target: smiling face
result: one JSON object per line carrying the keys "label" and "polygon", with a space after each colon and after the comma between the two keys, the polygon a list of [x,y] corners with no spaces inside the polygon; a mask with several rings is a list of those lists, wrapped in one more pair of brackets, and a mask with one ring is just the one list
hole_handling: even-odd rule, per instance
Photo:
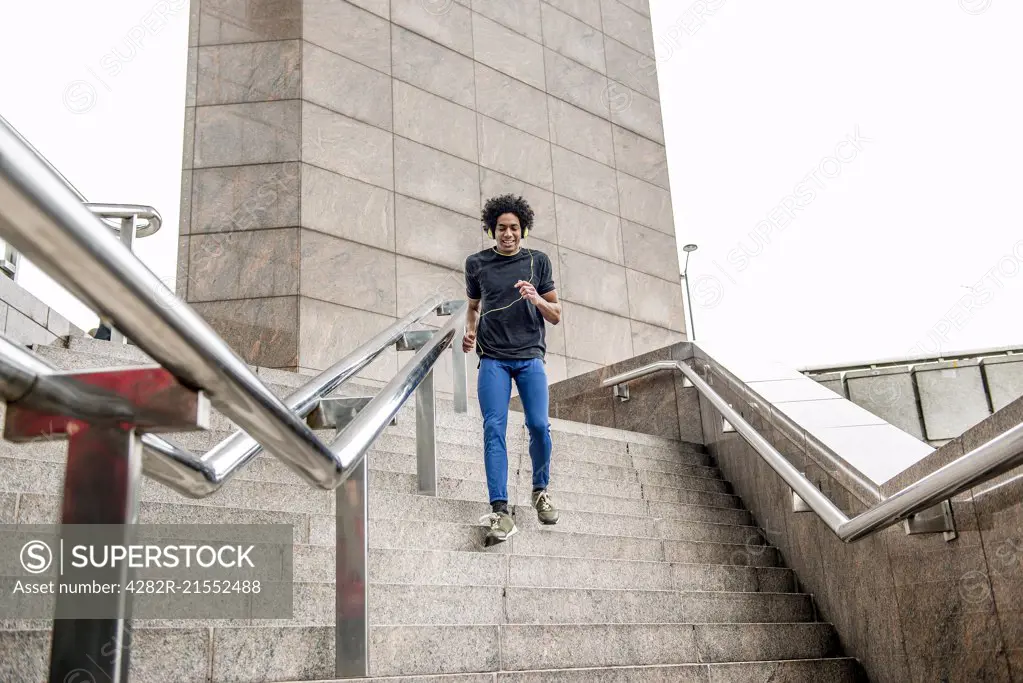
{"label": "smiling face", "polygon": [[495,230],[495,237],[497,241],[497,248],[500,253],[507,255],[513,255],[519,250],[522,234],[520,222],[517,216],[512,213],[505,213],[498,218]]}

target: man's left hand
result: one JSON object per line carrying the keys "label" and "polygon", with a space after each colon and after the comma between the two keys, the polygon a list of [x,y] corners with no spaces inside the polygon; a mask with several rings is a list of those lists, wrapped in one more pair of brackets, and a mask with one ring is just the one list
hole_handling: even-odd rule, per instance
{"label": "man's left hand", "polygon": [[521,280],[515,283],[515,287],[519,289],[521,297],[528,300],[535,305],[539,305],[543,300],[541,296],[537,292],[534,286],[529,282]]}

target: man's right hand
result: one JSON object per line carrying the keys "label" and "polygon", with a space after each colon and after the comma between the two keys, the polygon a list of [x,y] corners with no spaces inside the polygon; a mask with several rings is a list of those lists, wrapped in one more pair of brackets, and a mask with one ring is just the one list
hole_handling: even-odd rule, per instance
{"label": "man's right hand", "polygon": [[468,353],[475,348],[476,338],[476,334],[471,332],[466,332],[463,337],[462,344],[462,349],[464,353]]}

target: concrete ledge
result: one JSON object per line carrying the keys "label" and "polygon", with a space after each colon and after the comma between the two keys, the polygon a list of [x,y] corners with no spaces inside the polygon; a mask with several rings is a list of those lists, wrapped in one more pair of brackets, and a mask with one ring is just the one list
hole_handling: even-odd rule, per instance
{"label": "concrete ledge", "polygon": [[[695,388],[682,386],[682,377],[679,373],[663,372],[630,382],[630,400],[622,402],[614,399],[611,388],[601,388],[603,379],[661,360],[681,360],[692,356],[692,345],[687,342],[681,342],[550,385],[550,416],[554,418],[647,434],[692,443],[703,444],[703,429],[700,414],[699,397]],[[522,412],[520,397],[513,397],[511,404],[512,410]]]}

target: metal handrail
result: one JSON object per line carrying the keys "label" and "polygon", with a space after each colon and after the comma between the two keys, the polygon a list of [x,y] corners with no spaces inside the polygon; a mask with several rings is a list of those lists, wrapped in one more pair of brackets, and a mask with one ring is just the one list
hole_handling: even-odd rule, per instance
{"label": "metal handrail", "polygon": [[[0,127],[0,231],[13,245],[79,299],[111,321],[186,386],[206,391],[213,406],[262,444],[272,454],[314,486],[330,490],[342,484],[359,457],[342,443],[343,453],[337,453],[318,439],[310,427],[256,377],[246,364],[195,311],[183,303],[168,306],[167,301],[178,301],[162,282],[129,252],[106,238],[103,225],[53,171],[6,127]],[[167,453],[169,459],[181,463],[180,453]],[[453,328],[454,319],[437,336]]]}
{"label": "metal handrail", "polygon": [[[27,410],[13,431],[14,440],[48,433],[47,425],[66,416],[103,428],[82,432],[72,421],[62,433],[70,438],[60,525],[136,523],[135,497],[141,472],[192,498],[211,494],[264,448],[312,485],[336,491],[338,601],[361,591],[358,608],[339,608],[336,630],[336,667],[339,674],[368,675],[367,585],[368,449],[415,391],[416,395],[416,452],[420,494],[437,495],[433,367],[447,347],[453,348],[456,412],[466,412],[465,357],[455,337],[464,324],[465,301],[445,301],[436,295],[293,393],[286,401],[279,400],[195,311],[179,300],[131,253],[130,243],[148,207],[86,206],[77,192],[22,139],[5,126],[0,126],[0,233],[58,283],[113,323],[167,370],[159,372],[136,368],[120,373],[63,373],[17,344],[0,336],[0,399]],[[124,600],[110,598],[114,617],[54,626],[50,676],[58,680],[77,663],[88,662],[106,674],[127,675],[126,659],[114,658],[97,665],[92,656],[106,656],[80,643],[117,642],[123,637],[128,609]],[[419,350],[367,404],[361,396],[355,417],[333,413],[322,424],[333,424],[339,432],[330,445],[323,444],[304,420],[317,408],[330,413],[328,395],[394,343],[399,350]],[[162,430],[208,428],[210,403],[241,428],[201,457],[152,432]],[[413,332],[408,329],[431,312],[451,317],[439,330]],[[122,248],[106,238],[103,218],[120,218]],[[118,479],[97,486],[96,471]],[[342,590],[339,584],[354,577],[354,588]],[[151,226],[159,227],[159,215],[150,211]],[[127,391],[109,390],[119,382],[127,382]],[[177,379],[174,390],[166,382]]]}
{"label": "metal handrail", "polygon": [[[414,325],[441,306],[444,301],[438,294],[425,300],[419,307],[366,342],[344,358],[299,388],[284,401],[295,414],[305,418],[317,405],[318,401],[346,382],[374,360],[388,347],[394,344]],[[192,497],[203,497],[216,490],[239,469],[262,451],[262,445],[242,430],[238,430],[202,455],[202,469],[198,470],[185,463],[183,468],[177,468],[178,461],[174,454],[160,453],[162,466],[176,469],[175,474],[188,477],[187,486],[180,488],[171,483],[177,478],[161,478],[159,472],[144,469],[144,473]],[[390,420],[391,416],[378,427],[382,429]],[[406,367],[414,365],[414,357]],[[331,450],[337,451],[332,444]]]}
{"label": "metal handrail", "polygon": [[53,174],[57,176],[70,191],[84,204],[88,201],[82,193],[40,152],[8,121],[0,114],[0,126],[6,128],[48,168]]}
{"label": "metal handrail", "polygon": [[[794,442],[798,442],[804,435],[807,442],[808,455],[819,463],[826,470],[833,474],[839,471],[845,479],[844,485],[852,487],[851,491],[866,505],[871,505],[883,499],[880,489],[862,473],[835,453],[812,434],[806,434],[802,428],[784,412],[779,410],[736,376],[719,362],[704,353],[703,363],[710,366],[710,370],[735,387],[746,393],[758,403],[753,407],[784,435]],[[814,455],[818,453],[825,462],[820,462]]]}
{"label": "metal handrail", "polygon": [[116,234],[120,235],[125,219],[139,218],[147,223],[141,227],[136,227],[133,237],[142,238],[150,236],[159,231],[162,226],[162,217],[154,207],[144,205],[124,204],[108,204],[84,203],[86,207],[96,215],[104,219],[116,219],[118,224],[108,223],[108,227]]}
{"label": "metal handrail", "polygon": [[[77,188],[8,121],[0,114],[0,126],[9,130],[11,134],[27,148],[54,174],[60,179],[63,183],[80,201],[97,215],[106,219],[124,219],[136,216],[146,221],[146,226],[137,228],[134,236],[140,238],[147,237],[158,232],[162,225],[162,218],[157,210],[150,206],[127,204],[102,204],[90,203],[81,191]],[[120,225],[107,224],[116,233],[120,233]]]}
{"label": "metal handrail", "polygon": [[318,465],[301,473],[310,483],[332,489],[340,483],[340,463],[302,420],[258,380],[249,368],[197,313],[185,305],[166,305],[175,298],[162,282],[129,252],[107,238],[104,224],[29,150],[8,131],[0,127],[0,231],[18,249],[86,305],[112,321],[138,345],[186,385],[207,391],[214,406],[285,462],[314,462]]}
{"label": "metal handrail", "polygon": [[1023,424],[1018,425],[974,449],[952,462],[913,483],[854,517],[850,518],[798,470],[687,364],[681,361],[660,361],[604,380],[600,385],[605,388],[621,384],[666,369],[679,370],[802,500],[843,542],[852,542],[891,526],[1023,463]]}
{"label": "metal handrail", "polygon": [[[203,455],[198,455],[168,439],[152,433],[143,434],[143,474],[190,498],[201,498],[211,495],[264,449],[262,445],[239,428]],[[414,325],[439,308],[444,301],[439,295],[433,295],[406,316],[372,338],[329,368],[310,380],[285,399],[286,404],[298,417],[306,418],[321,399],[345,383],[375,359],[389,346],[397,342]],[[57,374],[59,369],[12,341],[0,335],[0,395],[9,401],[16,401],[28,394],[41,378]],[[377,436],[386,423],[371,426]],[[422,374],[422,368],[409,370],[407,375]]]}

